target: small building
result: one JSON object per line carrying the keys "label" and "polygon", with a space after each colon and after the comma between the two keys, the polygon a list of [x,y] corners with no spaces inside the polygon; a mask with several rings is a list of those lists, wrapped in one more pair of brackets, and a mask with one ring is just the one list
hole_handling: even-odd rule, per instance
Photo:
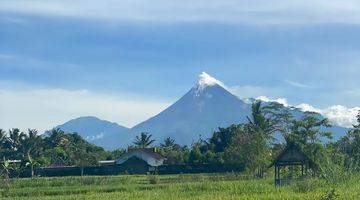
{"label": "small building", "polygon": [[[8,162],[10,164],[19,164],[23,161],[21,160],[6,160],[6,162]],[[5,161],[0,161],[0,164],[3,164],[4,162]]]}
{"label": "small building", "polygon": [[115,160],[102,160],[104,161],[100,161],[98,162],[100,166],[110,166],[115,165]]}
{"label": "small building", "polygon": [[275,183],[276,185],[280,185],[289,181],[290,180],[283,179],[281,176],[281,170],[287,168],[289,168],[291,175],[293,175],[294,167],[299,166],[300,166],[301,174],[302,177],[307,173],[310,168],[314,173],[316,171],[317,167],[313,160],[312,160],[304,153],[301,150],[295,143],[291,142],[289,142],[286,147],[276,158],[270,166],[270,167],[275,166]]}
{"label": "small building", "polygon": [[115,165],[119,165],[120,166],[126,171],[131,174],[134,173],[142,173],[153,172],[157,171],[157,167],[162,166],[166,158],[164,156],[157,152],[156,148],[141,148],[139,149],[131,149],[129,150],[117,159],[114,161]]}

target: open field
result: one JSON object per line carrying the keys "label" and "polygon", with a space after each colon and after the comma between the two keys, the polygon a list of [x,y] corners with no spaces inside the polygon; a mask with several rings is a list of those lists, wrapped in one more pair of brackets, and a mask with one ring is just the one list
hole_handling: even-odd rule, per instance
{"label": "open field", "polygon": [[207,174],[185,175],[164,175],[158,176],[136,175],[111,176],[95,177],[72,177],[50,178],[20,179],[11,180],[10,186],[2,185],[1,190],[1,199],[101,199],[105,200],[116,199],[319,199],[334,188],[336,193],[340,199],[360,199],[360,177],[355,177],[345,182],[334,185],[327,183],[322,180],[309,180],[280,187],[275,187],[271,178],[264,180],[247,180],[244,176],[228,173],[230,174]]}

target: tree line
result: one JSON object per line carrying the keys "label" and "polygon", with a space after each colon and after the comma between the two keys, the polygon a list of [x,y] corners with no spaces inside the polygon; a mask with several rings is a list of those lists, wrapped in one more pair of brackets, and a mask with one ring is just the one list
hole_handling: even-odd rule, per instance
{"label": "tree line", "polygon": [[[201,163],[232,164],[239,164],[244,166],[247,171],[262,175],[272,161],[285,147],[287,143],[291,142],[297,145],[324,171],[330,168],[338,168],[344,170],[359,171],[360,167],[360,111],[357,117],[357,122],[349,132],[337,141],[331,141],[332,133],[323,130],[331,126],[328,120],[315,113],[305,112],[301,118],[297,118],[292,115],[290,110],[277,103],[272,103],[265,105],[258,101],[253,103],[251,115],[247,119],[247,123],[232,125],[226,128],[220,128],[207,139],[200,139],[189,146],[180,146],[173,138],[166,138],[157,145],[151,134],[144,132],[139,134],[128,148],[139,148],[156,147],[167,159],[165,164],[197,164]],[[96,166],[100,160],[109,160],[117,158],[127,151],[123,148],[112,151],[107,151],[86,141],[78,133],[66,133],[58,128],[45,135],[40,135],[37,130],[33,129],[23,132],[15,128],[8,131],[0,130],[0,140],[1,174],[6,177],[10,169],[19,173],[29,169],[32,177],[37,167],[62,166],[78,166],[82,169],[86,166]],[[281,134],[284,139],[283,143],[275,140],[275,136]],[[18,160],[19,164],[11,164]]]}

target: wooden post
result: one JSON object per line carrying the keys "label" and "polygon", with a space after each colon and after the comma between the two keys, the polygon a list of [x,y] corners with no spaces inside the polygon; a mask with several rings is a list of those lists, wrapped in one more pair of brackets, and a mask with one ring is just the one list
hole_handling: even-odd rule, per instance
{"label": "wooden post", "polygon": [[274,176],[275,180],[275,185],[277,185],[277,165],[275,163],[275,172]]}
{"label": "wooden post", "polygon": [[304,164],[301,164],[301,173],[303,177],[304,175]]}
{"label": "wooden post", "polygon": [[281,173],[281,166],[278,166],[278,184],[281,185],[281,179],[280,181]]}
{"label": "wooden post", "polygon": [[281,169],[279,165],[275,165],[275,185],[280,185],[280,169]]}

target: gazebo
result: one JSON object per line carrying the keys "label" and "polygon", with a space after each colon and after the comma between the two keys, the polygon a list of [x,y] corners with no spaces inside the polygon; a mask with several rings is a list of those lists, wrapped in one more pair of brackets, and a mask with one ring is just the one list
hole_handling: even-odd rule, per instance
{"label": "gazebo", "polygon": [[281,169],[283,168],[290,167],[291,171],[293,172],[294,167],[297,166],[301,166],[301,176],[305,175],[309,168],[315,171],[317,167],[315,163],[304,153],[301,150],[295,143],[291,142],[289,142],[284,150],[278,155],[274,161],[270,166],[270,167],[275,166],[275,184],[277,185],[281,185],[284,181],[281,177]]}

